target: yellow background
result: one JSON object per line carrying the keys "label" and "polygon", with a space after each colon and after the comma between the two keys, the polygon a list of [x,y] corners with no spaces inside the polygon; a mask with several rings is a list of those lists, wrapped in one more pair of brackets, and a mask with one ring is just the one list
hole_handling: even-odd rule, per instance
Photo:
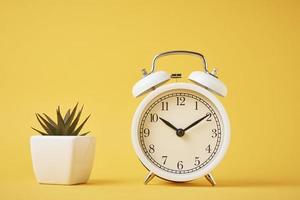
{"label": "yellow background", "polygon": [[[171,199],[212,198],[233,199],[262,197],[266,199],[300,198],[299,122],[300,116],[299,40],[300,30],[300,1],[162,1],[0,1],[0,8],[0,133],[0,199],[106,199],[110,198],[147,199]],[[213,172],[219,185],[213,188],[203,179],[183,184],[176,184],[154,179],[149,186],[144,186],[143,181],[146,171],[139,162],[131,146],[130,129],[132,116],[138,104],[143,98],[134,99],[131,94],[131,89],[134,83],[141,78],[140,70],[144,67],[149,69],[152,57],[158,52],[180,49],[199,51],[204,54],[210,67],[218,66],[220,79],[225,82],[229,90],[228,96],[220,99],[226,108],[231,120],[232,138],[229,150],[224,160]],[[91,112],[92,116],[86,125],[85,130],[91,130],[93,135],[97,137],[96,157],[90,183],[86,185],[72,186],[53,186],[37,184],[33,175],[29,147],[29,139],[34,133],[29,126],[38,127],[34,112],[45,112],[54,116],[56,106],[61,105],[64,109],[74,106],[78,102],[85,105],[85,116]],[[172,72],[182,72],[185,78],[190,72],[202,68],[197,58],[178,56],[160,60],[158,68]]]}

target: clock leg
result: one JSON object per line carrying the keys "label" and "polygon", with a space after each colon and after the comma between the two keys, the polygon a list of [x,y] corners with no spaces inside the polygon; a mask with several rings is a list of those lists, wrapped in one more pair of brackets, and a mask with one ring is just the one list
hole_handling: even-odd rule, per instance
{"label": "clock leg", "polygon": [[145,179],[144,184],[147,185],[155,176],[155,174],[153,172],[149,171],[149,172]]}
{"label": "clock leg", "polygon": [[210,182],[213,187],[214,185],[215,187],[216,183],[212,175],[213,174],[208,173],[210,174],[205,175],[205,178],[208,179],[206,180]]}

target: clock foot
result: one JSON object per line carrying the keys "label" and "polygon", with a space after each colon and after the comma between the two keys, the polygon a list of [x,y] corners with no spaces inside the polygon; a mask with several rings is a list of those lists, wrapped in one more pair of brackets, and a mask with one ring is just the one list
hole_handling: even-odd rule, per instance
{"label": "clock foot", "polygon": [[149,171],[149,172],[145,179],[144,184],[147,185],[155,176],[155,174],[153,172]]}
{"label": "clock foot", "polygon": [[213,174],[208,173],[210,174],[205,175],[205,177],[207,180],[207,182],[208,180],[213,187],[214,185],[215,187],[216,183],[212,175]]}

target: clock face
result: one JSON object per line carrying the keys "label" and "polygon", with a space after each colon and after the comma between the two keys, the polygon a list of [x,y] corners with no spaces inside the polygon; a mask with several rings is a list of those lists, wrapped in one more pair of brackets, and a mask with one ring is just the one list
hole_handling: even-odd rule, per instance
{"label": "clock face", "polygon": [[200,170],[211,163],[218,154],[224,135],[222,119],[219,112],[214,104],[206,97],[199,93],[189,89],[171,89],[158,95],[149,102],[144,108],[139,119],[138,128],[138,141],[141,149],[148,161],[160,169],[168,173],[177,174],[189,174]]}

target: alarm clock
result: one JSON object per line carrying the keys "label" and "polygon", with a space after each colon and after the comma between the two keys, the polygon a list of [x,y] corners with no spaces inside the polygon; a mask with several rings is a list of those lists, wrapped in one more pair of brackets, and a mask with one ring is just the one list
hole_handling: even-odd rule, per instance
{"label": "alarm clock", "polygon": [[[180,182],[184,182],[194,180],[204,176],[213,186],[216,184],[211,172],[223,159],[228,147],[230,139],[230,126],[228,116],[223,106],[215,95],[226,97],[227,89],[223,82],[219,79],[215,68],[209,73],[206,60],[201,53],[190,51],[180,50],[163,52],[157,55],[153,58],[151,71],[149,73],[143,68],[143,78],[134,85],[132,92],[134,97],[138,97],[144,94],[148,93],[139,105],[134,115],[132,122],[132,143],[135,151],[139,159],[149,172],[145,179],[145,185],[156,176],[169,181]],[[156,63],[159,58],[179,54],[198,56],[202,61],[205,69],[201,71],[193,71],[188,78],[191,82],[184,82],[166,83],[173,78],[177,80],[182,77],[180,73],[170,74],[165,71],[156,71]]]}

